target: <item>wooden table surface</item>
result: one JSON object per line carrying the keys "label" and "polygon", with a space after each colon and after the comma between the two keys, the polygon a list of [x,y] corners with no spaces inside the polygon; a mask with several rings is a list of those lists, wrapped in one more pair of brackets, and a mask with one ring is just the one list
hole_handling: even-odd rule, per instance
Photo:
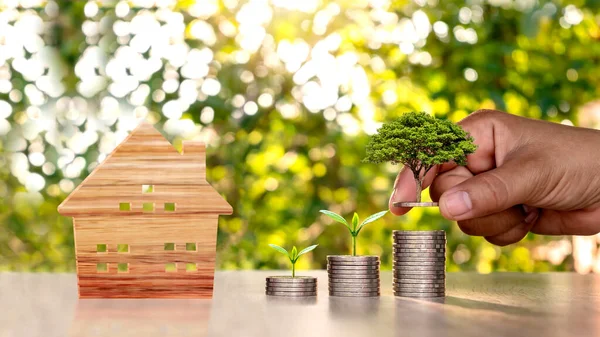
{"label": "wooden table surface", "polygon": [[327,296],[327,276],[325,271],[300,272],[300,274],[317,276],[319,280],[319,296],[312,299],[289,299],[264,296],[265,276],[282,274],[275,271],[223,271],[216,274],[214,300],[77,300],[75,274],[61,274],[0,273],[0,337],[34,336],[228,336],[292,337],[297,336],[429,336],[433,337],[454,336],[466,337],[521,336],[600,336],[600,275],[580,275],[569,273],[532,274],[502,273],[483,275],[468,273],[449,273],[447,277],[447,298],[439,300],[421,300],[394,298],[391,289],[391,272],[381,272],[382,296],[378,298],[359,299],[331,297]]}

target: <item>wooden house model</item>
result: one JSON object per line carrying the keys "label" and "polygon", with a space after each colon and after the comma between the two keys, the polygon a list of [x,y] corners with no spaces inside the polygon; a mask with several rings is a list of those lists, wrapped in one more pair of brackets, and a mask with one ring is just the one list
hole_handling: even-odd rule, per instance
{"label": "wooden house model", "polygon": [[232,207],[206,182],[205,146],[198,142],[184,142],[181,154],[149,122],[142,122],[64,201],[57,209],[61,215],[73,217],[79,298],[212,298],[216,250],[218,215],[232,213]]}

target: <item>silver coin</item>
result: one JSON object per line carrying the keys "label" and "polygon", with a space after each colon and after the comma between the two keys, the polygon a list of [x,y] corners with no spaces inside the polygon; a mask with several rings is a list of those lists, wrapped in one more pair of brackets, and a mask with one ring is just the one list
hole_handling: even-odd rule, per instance
{"label": "silver coin", "polygon": [[412,240],[425,240],[429,241],[440,240],[446,241],[446,236],[444,235],[438,235],[432,234],[434,235],[418,235],[420,236],[412,235],[394,235],[393,237],[393,241]]}
{"label": "silver coin", "polygon": [[393,275],[396,278],[417,279],[415,280],[428,279],[445,279],[445,273],[429,274],[418,274],[414,273],[410,274],[406,273],[400,273],[394,272]]}
{"label": "silver coin", "polygon": [[435,288],[429,289],[415,288],[411,288],[407,287],[399,288],[393,287],[393,292],[414,293],[443,293],[445,292],[445,288]]}
{"label": "silver coin", "polygon": [[[418,261],[416,262],[424,262],[417,264],[411,264],[406,261],[408,263],[402,262],[395,262],[392,269],[400,271],[400,270],[409,271],[413,270],[418,271],[440,271],[445,270],[445,261],[438,262]],[[421,269],[417,269],[417,267],[420,268]]]}
{"label": "silver coin", "polygon": [[445,257],[400,257],[394,256],[393,265],[396,266],[411,266],[413,265],[418,266],[422,265],[423,266],[431,266],[444,265],[446,261]]}
{"label": "silver coin", "polygon": [[361,256],[341,255],[331,255],[327,256],[327,261],[338,262],[379,262],[379,256]]}
{"label": "silver coin", "polygon": [[314,296],[318,295],[316,291],[312,292],[291,292],[271,291],[266,291],[266,295],[275,296],[297,297]]}
{"label": "silver coin", "polygon": [[445,276],[437,277],[425,277],[417,278],[410,276],[412,277],[402,277],[395,275],[394,274],[393,280],[393,284],[413,284],[411,283],[420,284],[426,284],[430,283],[445,284]]}
{"label": "silver coin", "polygon": [[425,239],[427,238],[421,239],[414,239],[410,240],[410,239],[399,238],[395,238],[392,242],[393,246],[395,247],[400,245],[409,244],[422,244],[427,245],[436,244],[445,246],[447,244],[446,240],[441,238],[435,239]]}
{"label": "silver coin", "polygon": [[447,233],[443,230],[394,230],[393,229],[392,234],[397,235],[428,235],[435,234],[440,235],[444,235]]}
{"label": "silver coin", "polygon": [[272,288],[285,289],[314,289],[318,288],[316,283],[310,284],[303,284],[283,283],[267,283],[266,287]]}
{"label": "silver coin", "polygon": [[375,279],[379,279],[379,273],[375,274],[353,274],[355,275],[349,274],[329,274],[329,279]]}
{"label": "silver coin", "polygon": [[431,268],[436,267],[440,268],[445,266],[446,260],[437,258],[431,259],[424,258],[420,259],[417,258],[413,259],[408,259],[404,258],[402,259],[394,259],[392,266],[395,267],[407,267],[407,268],[419,266],[427,267]]}
{"label": "silver coin", "polygon": [[416,278],[436,278],[445,277],[446,273],[443,271],[439,271],[426,273],[422,272],[417,272],[397,271],[393,270],[393,276],[395,277]]}
{"label": "silver coin", "polygon": [[327,265],[329,266],[340,267],[345,267],[349,266],[354,267],[379,267],[381,263],[377,262],[345,262],[329,261]]}
{"label": "silver coin", "polygon": [[440,264],[424,265],[421,264],[417,265],[393,265],[393,270],[395,271],[418,272],[433,272],[444,271],[445,273],[445,264],[443,263],[438,263]]}
{"label": "silver coin", "polygon": [[442,257],[442,258],[446,256],[445,252],[434,252],[420,251],[422,252],[414,251],[403,251],[397,252],[393,251],[393,256],[404,257]]}
{"label": "silver coin", "polygon": [[408,263],[408,265],[419,265],[422,263],[429,265],[433,264],[431,263],[443,264],[447,261],[445,256],[432,257],[428,256],[407,256],[404,254],[402,255],[393,255],[393,264],[399,264]]}
{"label": "silver coin", "polygon": [[414,234],[416,233],[407,232],[397,233],[395,232],[391,234],[394,239],[413,240],[425,240],[423,239],[429,240],[433,239],[440,240],[445,240],[446,238],[446,233],[436,233],[432,232],[422,233]]}
{"label": "silver coin", "polygon": [[274,283],[314,283],[318,282],[316,277],[306,276],[298,276],[294,277],[288,276],[272,276],[266,278],[267,282]]}
{"label": "silver coin", "polygon": [[443,293],[445,292],[445,288],[424,289],[418,288],[412,288],[408,287],[398,288],[395,287],[391,290],[394,292],[399,292],[420,293]]}
{"label": "silver coin", "polygon": [[350,288],[355,289],[353,288],[362,289],[379,288],[380,286],[380,282],[370,282],[368,283],[329,283],[328,286],[330,288]]}
{"label": "silver coin", "polygon": [[329,285],[333,284],[334,283],[339,283],[358,284],[379,284],[379,278],[365,279],[344,278],[333,277],[329,277]]}
{"label": "silver coin", "polygon": [[330,290],[339,291],[377,291],[381,288],[380,287],[379,285],[369,286],[357,286],[349,287],[339,286],[339,284],[337,285],[331,285],[327,288]]}
{"label": "silver coin", "polygon": [[443,248],[400,248],[394,247],[393,250],[394,253],[445,253],[447,249]]}
{"label": "silver coin", "polygon": [[311,287],[293,287],[277,286],[267,285],[264,290],[277,291],[297,291],[295,292],[301,291],[299,292],[308,291],[316,291],[317,287],[315,285]]}
{"label": "silver coin", "polygon": [[445,257],[446,255],[446,250],[444,249],[400,249],[394,248],[392,252],[393,257],[394,256],[400,256],[404,255],[409,256],[413,255],[424,256],[431,256],[429,255],[436,257],[436,255],[441,255],[441,257]]}
{"label": "silver coin", "polygon": [[443,249],[437,249],[433,248],[429,249],[416,249],[398,248],[394,248],[392,252],[394,256],[395,255],[412,254],[427,255],[431,254],[433,255],[437,254],[441,254],[445,256],[447,250]]}
{"label": "silver coin", "polygon": [[431,239],[411,238],[403,238],[401,239],[395,239],[393,240],[393,244],[445,244],[448,242],[444,239]]}
{"label": "silver coin", "polygon": [[445,237],[439,236],[440,237],[431,236],[428,236],[424,237],[420,237],[417,239],[412,239],[405,237],[394,237],[392,243],[394,244],[398,244],[403,243],[406,241],[426,241],[426,243],[435,243],[440,244],[447,243]]}
{"label": "silver coin", "polygon": [[397,272],[393,272],[393,276],[398,278],[417,279],[443,279],[445,278],[445,274],[444,272],[434,273],[427,273],[429,274],[421,273],[415,273]]}
{"label": "silver coin", "polygon": [[357,293],[355,292],[347,292],[329,291],[329,295],[331,296],[348,297],[375,297],[380,296],[380,292]]}
{"label": "silver coin", "polygon": [[[416,249],[417,248],[422,248],[421,245],[426,246],[438,245],[440,247],[432,247],[435,248],[445,248],[446,246],[446,242],[441,242],[438,240],[424,241],[426,240],[412,241],[408,241],[404,240],[402,241],[395,241],[392,243],[392,247],[395,248],[400,248],[405,247],[408,245],[417,245]],[[409,248],[416,248],[414,247],[406,247]],[[430,247],[424,247],[427,248],[432,248]]]}
{"label": "silver coin", "polygon": [[425,235],[425,237],[419,236],[410,236],[394,235],[392,239],[393,243],[430,243],[443,244],[447,243],[447,238],[443,235]]}
{"label": "silver coin", "polygon": [[410,283],[398,282],[394,280],[392,284],[393,288],[400,287],[409,288],[430,289],[441,288],[445,288],[445,282],[437,283]]}
{"label": "silver coin", "polygon": [[422,289],[443,288],[445,288],[445,284],[444,280],[436,280],[438,281],[442,281],[438,283],[413,283],[399,282],[395,280],[394,280],[392,284],[393,287],[417,288]]}
{"label": "silver coin", "polygon": [[[421,266],[415,266],[403,267],[393,266],[392,271],[395,273],[419,274],[444,274],[446,273],[443,263],[438,266],[429,267],[431,266],[425,266],[421,268]],[[420,268],[415,268],[415,267],[419,267]]]}
{"label": "silver coin", "polygon": [[420,284],[426,284],[430,283],[445,284],[445,276],[439,277],[429,277],[415,278],[411,276],[412,277],[402,277],[395,275],[394,274],[393,280],[393,284],[413,284],[411,283]]}
{"label": "silver coin", "polygon": [[392,271],[393,275],[402,275],[402,274],[419,276],[420,275],[428,276],[429,275],[433,276],[436,275],[445,275],[446,271],[442,268],[441,268],[437,270],[399,270],[395,268]]}
{"label": "silver coin", "polygon": [[[446,257],[446,254],[442,253],[408,253],[404,252],[402,253],[395,253],[392,255],[395,261],[435,261],[434,259],[440,261]],[[433,260],[427,260],[431,258]]]}
{"label": "silver coin", "polygon": [[411,294],[411,296],[416,296],[416,294],[420,294],[423,296],[429,296],[434,297],[443,296],[445,295],[445,291],[425,292],[420,291],[404,290],[396,290],[394,289],[393,291],[395,295],[402,294]]}
{"label": "silver coin", "polygon": [[375,263],[367,262],[336,262],[330,261],[326,264],[329,266],[340,267],[379,267],[379,262],[373,262]]}
{"label": "silver coin", "polygon": [[329,291],[333,291],[343,293],[362,293],[360,294],[369,293],[375,293],[379,292],[379,288],[367,288],[363,289],[341,288],[329,288]]}
{"label": "silver coin", "polygon": [[445,292],[445,288],[433,288],[427,289],[423,288],[399,287],[393,287],[393,291],[395,292],[399,292],[420,293],[441,293]]}
{"label": "silver coin", "polygon": [[410,243],[405,244],[393,243],[392,248],[395,249],[446,249],[446,245],[444,244],[435,244],[431,243],[427,244],[408,244]]}
{"label": "silver coin", "polygon": [[327,267],[328,270],[377,270],[379,269],[379,265],[358,265],[360,266],[352,265],[342,265],[328,264]]}
{"label": "silver coin", "polygon": [[439,207],[439,203],[437,202],[394,202],[393,205],[395,207],[402,207],[406,208],[413,207]]}
{"label": "silver coin", "polygon": [[393,283],[398,284],[424,284],[428,283],[433,284],[445,284],[445,279],[418,279],[398,278],[394,278],[394,279]]}
{"label": "silver coin", "polygon": [[428,298],[445,297],[445,292],[435,293],[428,293],[400,292],[394,292],[394,295],[400,297],[422,298]]}
{"label": "silver coin", "polygon": [[380,274],[378,269],[370,270],[346,270],[328,269],[328,274],[331,275],[376,275]]}

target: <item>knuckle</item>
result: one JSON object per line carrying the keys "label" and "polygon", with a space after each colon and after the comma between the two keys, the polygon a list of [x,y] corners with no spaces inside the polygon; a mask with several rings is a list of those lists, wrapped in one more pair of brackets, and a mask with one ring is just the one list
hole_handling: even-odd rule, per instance
{"label": "knuckle", "polygon": [[[509,187],[507,182],[492,171],[485,173],[477,177],[479,178],[478,184],[484,193],[480,198],[474,198],[473,203],[475,204],[478,200],[482,200],[484,205],[486,205],[484,211],[506,209],[510,205],[507,205],[509,197]],[[473,206],[477,208],[478,204]]]}
{"label": "knuckle", "polygon": [[480,226],[479,226],[477,221],[475,220],[463,220],[457,222],[459,227],[465,234],[473,236],[479,236],[481,235],[479,231]]}

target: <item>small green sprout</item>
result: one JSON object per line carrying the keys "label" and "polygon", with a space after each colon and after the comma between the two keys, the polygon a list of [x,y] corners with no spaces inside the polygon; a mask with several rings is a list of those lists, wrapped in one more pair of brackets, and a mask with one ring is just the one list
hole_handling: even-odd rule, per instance
{"label": "small green sprout", "polygon": [[318,245],[313,245],[308,247],[304,249],[299,252],[295,246],[293,246],[292,250],[289,252],[285,249],[277,245],[273,244],[269,244],[270,247],[281,253],[286,255],[289,259],[292,264],[292,277],[295,277],[295,264],[300,256],[305,254],[315,249]]}
{"label": "small green sprout", "polygon": [[320,210],[320,212],[328,216],[334,220],[345,225],[348,229],[352,237],[352,255],[356,257],[356,238],[364,226],[368,224],[377,220],[385,215],[389,211],[383,211],[373,214],[369,216],[359,225],[359,215],[355,212],[352,219],[352,225],[348,224],[348,222],[341,216],[333,212],[326,210]]}

